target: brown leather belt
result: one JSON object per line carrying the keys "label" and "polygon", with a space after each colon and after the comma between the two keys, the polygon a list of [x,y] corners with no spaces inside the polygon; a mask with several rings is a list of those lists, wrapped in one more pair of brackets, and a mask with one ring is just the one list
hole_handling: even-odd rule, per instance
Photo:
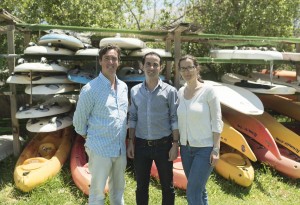
{"label": "brown leather belt", "polygon": [[166,136],[168,137],[164,137],[160,139],[154,140],[149,140],[138,138],[136,138],[136,141],[135,141],[137,145],[150,146],[150,147],[153,146],[157,146],[171,142],[172,140],[171,136]]}

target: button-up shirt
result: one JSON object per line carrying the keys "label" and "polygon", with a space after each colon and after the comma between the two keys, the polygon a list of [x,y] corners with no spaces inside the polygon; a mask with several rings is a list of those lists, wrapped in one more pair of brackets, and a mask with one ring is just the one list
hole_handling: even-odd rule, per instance
{"label": "button-up shirt", "polygon": [[100,73],[98,77],[91,81],[82,88],[73,118],[73,123],[75,130],[78,134],[87,136],[85,146],[92,150],[97,154],[104,157],[115,157],[126,154],[125,141],[127,132],[126,128],[127,120],[128,98],[128,90],[127,85],[116,77],[116,90],[112,88],[109,80],[101,73]]}
{"label": "button-up shirt", "polygon": [[155,89],[151,92],[146,86],[145,81],[135,86],[131,90],[131,103],[129,111],[129,117],[128,128],[135,128],[136,134],[135,132],[136,137],[149,140],[153,140],[162,138],[171,134],[173,130],[178,129],[178,123],[176,109],[177,111],[177,90],[172,86],[159,80],[159,82]]}

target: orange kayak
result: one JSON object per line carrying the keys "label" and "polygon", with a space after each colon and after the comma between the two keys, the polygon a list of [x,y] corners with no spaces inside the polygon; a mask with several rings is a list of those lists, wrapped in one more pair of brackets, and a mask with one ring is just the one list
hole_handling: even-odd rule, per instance
{"label": "orange kayak", "polygon": [[[89,195],[89,188],[91,181],[91,175],[88,169],[88,157],[85,151],[84,145],[85,141],[84,138],[79,135],[77,135],[72,148],[70,160],[70,167],[73,180],[76,185],[84,194]],[[108,192],[108,184],[106,184],[105,191],[106,192]]]}

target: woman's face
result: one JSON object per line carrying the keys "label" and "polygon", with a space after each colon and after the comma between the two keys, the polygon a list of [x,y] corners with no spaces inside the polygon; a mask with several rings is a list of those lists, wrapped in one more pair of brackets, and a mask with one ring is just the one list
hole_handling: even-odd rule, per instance
{"label": "woman's face", "polygon": [[199,68],[195,66],[192,60],[190,59],[185,59],[180,62],[179,70],[182,77],[185,81],[197,80],[198,76]]}

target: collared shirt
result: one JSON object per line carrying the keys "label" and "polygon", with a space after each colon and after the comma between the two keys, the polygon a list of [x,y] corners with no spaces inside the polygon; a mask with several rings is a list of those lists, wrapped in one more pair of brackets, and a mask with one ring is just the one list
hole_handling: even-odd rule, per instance
{"label": "collared shirt", "polygon": [[168,136],[172,133],[172,130],[178,129],[177,112],[176,114],[177,106],[177,89],[159,80],[159,83],[153,91],[148,90],[146,86],[145,81],[135,86],[131,90],[131,103],[129,111],[129,117],[128,128],[135,128],[136,134],[135,132],[136,137],[144,139],[151,140],[159,139],[163,137]]}
{"label": "collared shirt", "polygon": [[74,115],[73,119],[73,123],[75,130],[78,134],[87,136],[85,146],[99,155],[105,157],[115,157],[126,154],[125,140],[127,132],[126,128],[127,120],[128,98],[128,90],[127,85],[116,77],[117,90],[112,89],[110,82],[101,72],[98,77],[91,81],[82,88]]}

